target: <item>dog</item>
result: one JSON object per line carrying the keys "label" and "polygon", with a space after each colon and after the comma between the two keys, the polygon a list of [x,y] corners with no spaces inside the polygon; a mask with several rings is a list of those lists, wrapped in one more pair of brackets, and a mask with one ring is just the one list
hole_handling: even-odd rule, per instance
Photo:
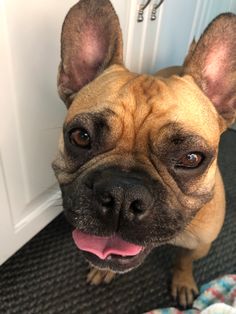
{"label": "dog", "polygon": [[68,109],[59,143],[58,153],[52,165],[61,188],[65,216],[75,229],[73,235],[75,243],[92,266],[87,281],[93,284],[110,282],[116,273],[124,273],[140,265],[151,250],[164,244],[172,244],[179,247],[178,255],[175,263],[171,288],[172,296],[184,307],[191,305],[198,291],[193,275],[193,261],[205,256],[219,233],[223,224],[225,212],[225,199],[223,183],[217,164],[217,155],[220,136],[235,119],[236,111],[236,15],[229,13],[222,14],[215,18],[203,33],[198,42],[193,42],[182,66],[160,71],[156,76],[134,74],[124,67],[122,55],[122,36],[118,18],[109,0],[81,0],[71,8],[64,21],[61,38],[61,61],[58,74],[58,92]]}

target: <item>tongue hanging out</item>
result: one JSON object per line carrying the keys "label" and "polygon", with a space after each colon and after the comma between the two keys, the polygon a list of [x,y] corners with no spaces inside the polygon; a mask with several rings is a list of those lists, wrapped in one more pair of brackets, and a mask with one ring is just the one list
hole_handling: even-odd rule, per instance
{"label": "tongue hanging out", "polygon": [[82,232],[78,230],[74,230],[72,234],[75,243],[79,249],[89,252],[94,254],[103,260],[107,258],[111,254],[115,255],[119,255],[124,257],[129,256],[133,256],[137,255],[141,251],[143,247],[141,246],[130,243],[123,240],[117,236],[107,237],[101,237],[87,234]]}

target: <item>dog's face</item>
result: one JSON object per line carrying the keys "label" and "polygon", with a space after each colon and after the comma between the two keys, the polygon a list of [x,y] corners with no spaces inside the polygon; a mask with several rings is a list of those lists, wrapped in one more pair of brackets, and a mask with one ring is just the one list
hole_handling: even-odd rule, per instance
{"label": "dog's face", "polygon": [[[211,200],[214,195],[215,176],[219,138],[226,125],[234,120],[236,101],[235,50],[236,19],[234,15],[223,15],[213,22],[197,44],[193,45],[186,59],[182,76],[173,76],[166,78],[134,74],[125,69],[122,64],[122,42],[118,20],[109,1],[102,0],[98,8],[95,0],[82,0],[67,14],[62,33],[62,60],[59,71],[58,83],[60,95],[67,105],[68,111],[60,141],[58,154],[53,166],[61,188],[65,215],[75,228],[74,239],[89,261],[99,267],[123,272],[139,265],[152,248],[171,241],[185,229],[202,206]],[[220,32],[222,25],[226,25],[224,33]]]}

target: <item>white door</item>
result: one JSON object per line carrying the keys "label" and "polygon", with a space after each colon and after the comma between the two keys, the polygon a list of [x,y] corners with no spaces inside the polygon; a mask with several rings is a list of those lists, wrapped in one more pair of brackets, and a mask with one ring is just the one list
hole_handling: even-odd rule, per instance
{"label": "white door", "polygon": [[[67,11],[76,1],[71,0],[63,1],[1,0],[0,5],[0,60],[1,64],[0,119],[0,265],[48,223],[61,211],[60,202],[60,194],[51,167],[51,162],[56,151],[58,137],[65,113],[65,109],[57,94],[56,85],[56,76],[59,57],[60,32],[63,20]],[[124,37],[125,62],[128,68],[134,71],[154,73],[157,69],[174,64],[181,64],[188,46],[194,35],[198,37],[204,27],[214,16],[223,11],[231,11],[236,12],[236,0],[223,0],[219,1],[207,0],[165,0],[163,5],[158,9],[156,21],[150,21],[151,10],[154,0],[145,11],[143,23],[137,23],[137,12],[140,4],[146,2],[142,0],[112,0],[120,19]]]}
{"label": "white door", "polygon": [[[21,1],[8,0],[0,2],[0,55],[1,64],[0,137],[0,264],[4,261],[41,229],[59,213],[60,208],[54,205],[59,203],[60,196],[50,164],[56,150],[58,136],[65,112],[64,107],[57,96],[56,85],[56,73],[59,57],[59,37],[62,20],[70,0],[63,8],[57,1],[31,1],[27,0]],[[56,6],[56,15],[52,12]]]}

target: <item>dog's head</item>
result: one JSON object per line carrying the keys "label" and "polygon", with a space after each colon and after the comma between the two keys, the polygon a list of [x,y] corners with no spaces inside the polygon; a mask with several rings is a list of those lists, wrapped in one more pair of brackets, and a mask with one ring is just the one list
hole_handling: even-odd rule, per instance
{"label": "dog's head", "polygon": [[108,268],[118,271],[125,271],[139,265],[151,248],[170,241],[183,231],[202,206],[213,197],[219,138],[223,130],[235,119],[236,94],[236,16],[232,14],[221,15],[211,23],[198,42],[192,46],[184,64],[182,76],[173,76],[166,78],[131,73],[123,66],[122,53],[122,37],[118,19],[109,1],[82,0],[69,11],[65,20],[62,31],[61,63],[59,69],[58,82],[59,94],[69,108],[60,141],[58,154],[53,166],[61,188],[64,208],[66,216],[75,229],[74,238],[78,246],[92,263],[102,268]]}

